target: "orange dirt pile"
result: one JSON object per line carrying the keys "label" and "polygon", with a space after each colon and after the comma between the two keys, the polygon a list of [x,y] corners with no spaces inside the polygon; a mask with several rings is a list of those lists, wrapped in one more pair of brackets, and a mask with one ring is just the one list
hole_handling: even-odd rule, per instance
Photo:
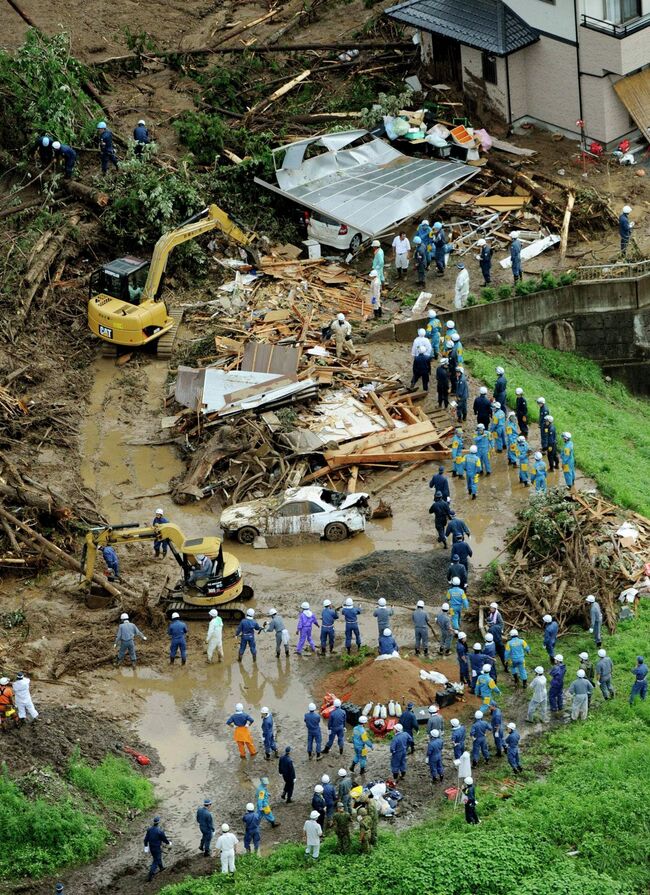
{"label": "orange dirt pile", "polygon": [[360,665],[349,669],[335,672],[329,675],[319,683],[319,695],[329,692],[363,706],[369,702],[387,703],[392,699],[400,702],[403,708],[409,700],[418,705],[428,705],[434,702],[436,692],[444,688],[429,681],[421,681],[419,674],[420,668],[439,671],[451,681],[456,681],[458,677],[457,663],[448,659],[437,662],[433,665],[422,666],[417,660],[395,659],[377,661],[369,659]]}

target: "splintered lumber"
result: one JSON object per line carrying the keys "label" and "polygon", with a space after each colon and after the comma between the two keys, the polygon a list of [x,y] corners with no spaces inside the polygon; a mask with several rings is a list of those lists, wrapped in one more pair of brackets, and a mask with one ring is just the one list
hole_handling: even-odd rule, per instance
{"label": "splintered lumber", "polygon": [[390,429],[394,429],[396,425],[394,419],[389,414],[385,403],[373,390],[368,393],[372,402],[380,413]]}
{"label": "splintered lumber", "polygon": [[[222,45],[227,41],[264,22],[275,16],[281,11],[281,7],[278,7],[258,18],[234,28],[225,31],[222,37],[211,47],[206,51],[209,52]],[[178,51],[181,52],[192,52],[196,53],[197,51]],[[223,48],[227,50],[231,48]]]}
{"label": "splintered lumber", "polygon": [[566,255],[568,240],[569,229],[572,211],[574,206],[576,196],[574,192],[570,191],[567,198],[567,202],[561,230],[560,253],[560,259],[563,260]]}
{"label": "splintered lumber", "polygon": [[293,78],[264,99],[253,105],[247,112],[243,120],[244,125],[252,118],[265,110],[283,96],[289,92],[296,86],[308,78],[311,74],[311,70],[307,69],[302,72]]}
{"label": "splintered lumber", "polygon": [[427,461],[447,459],[451,456],[451,451],[447,449],[439,450],[407,451],[365,453],[358,455],[353,454],[338,456],[327,464],[333,469],[357,463],[361,465],[371,465],[375,463],[414,462],[422,460]]}

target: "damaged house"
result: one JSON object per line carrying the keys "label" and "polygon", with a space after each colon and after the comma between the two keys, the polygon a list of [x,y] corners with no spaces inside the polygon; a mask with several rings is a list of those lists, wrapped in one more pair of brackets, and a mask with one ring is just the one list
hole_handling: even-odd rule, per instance
{"label": "damaged house", "polygon": [[579,121],[583,121],[587,137],[611,148],[623,138],[637,136],[638,129],[650,140],[650,0],[509,0],[508,5],[500,0],[407,0],[384,10],[388,17],[415,28],[419,34],[423,60],[431,65],[436,79],[461,86],[467,96],[469,113],[484,116],[495,113],[513,127],[526,121],[571,135],[580,135]]}

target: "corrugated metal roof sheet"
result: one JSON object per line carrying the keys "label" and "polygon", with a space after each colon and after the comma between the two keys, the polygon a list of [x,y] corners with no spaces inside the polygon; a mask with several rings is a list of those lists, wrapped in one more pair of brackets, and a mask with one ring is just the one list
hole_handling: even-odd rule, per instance
{"label": "corrugated metal roof sheet", "polygon": [[539,40],[539,32],[528,24],[501,0],[407,0],[384,11],[386,15],[426,31],[456,40],[460,43],[500,56],[506,56]]}
{"label": "corrugated metal roof sheet", "polygon": [[[477,173],[477,169],[458,162],[407,157],[384,141],[370,137],[367,131],[357,130],[318,137],[281,147],[275,153],[285,152],[282,165],[276,172],[278,187],[256,178],[256,182],[308,208],[321,212],[370,236],[379,234],[430,205],[432,200],[471,178]],[[305,155],[310,147],[326,148],[325,152],[306,159]]]}

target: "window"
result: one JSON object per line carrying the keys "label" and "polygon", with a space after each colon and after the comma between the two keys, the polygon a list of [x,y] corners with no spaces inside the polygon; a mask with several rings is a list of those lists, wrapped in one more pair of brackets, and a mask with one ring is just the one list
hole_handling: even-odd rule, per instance
{"label": "window", "polygon": [[606,21],[616,24],[623,24],[641,16],[642,12],[641,7],[641,0],[604,0],[604,16]]}
{"label": "window", "polygon": [[497,85],[497,61],[495,56],[483,51],[482,56],[482,75],[484,82]]}

